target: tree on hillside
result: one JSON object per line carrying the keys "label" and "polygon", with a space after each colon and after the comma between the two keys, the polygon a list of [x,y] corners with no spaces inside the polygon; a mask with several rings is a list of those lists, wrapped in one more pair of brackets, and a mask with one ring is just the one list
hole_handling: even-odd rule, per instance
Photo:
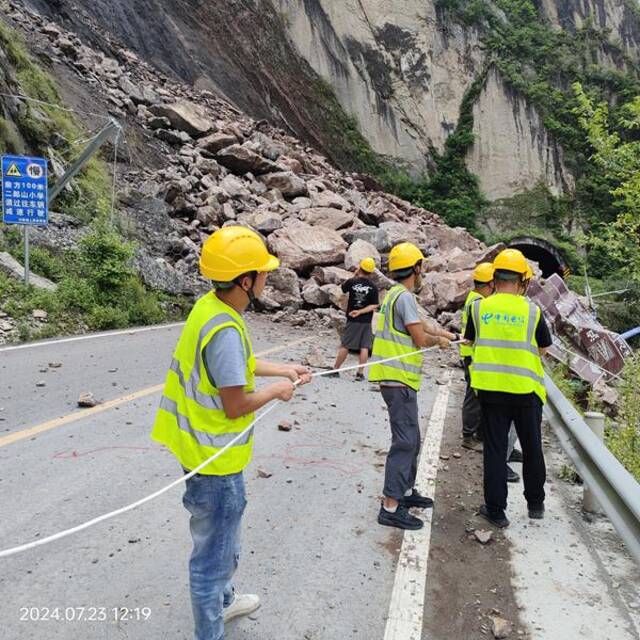
{"label": "tree on hillside", "polygon": [[594,247],[604,249],[612,260],[620,264],[622,275],[640,283],[640,95],[633,98],[622,107],[616,123],[610,121],[608,104],[604,101],[597,104],[585,93],[580,83],[574,83],[573,88],[579,105],[574,109],[594,151],[592,159],[616,186],[610,191],[620,212],[615,222],[592,231],[590,242]]}

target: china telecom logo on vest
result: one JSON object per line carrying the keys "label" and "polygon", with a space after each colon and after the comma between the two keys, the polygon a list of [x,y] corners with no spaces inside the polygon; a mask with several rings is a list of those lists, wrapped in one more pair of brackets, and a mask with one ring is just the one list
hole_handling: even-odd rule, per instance
{"label": "china telecom logo on vest", "polygon": [[482,314],[481,319],[484,324],[496,324],[512,326],[523,326],[526,322],[526,317],[507,313],[490,313],[489,312]]}

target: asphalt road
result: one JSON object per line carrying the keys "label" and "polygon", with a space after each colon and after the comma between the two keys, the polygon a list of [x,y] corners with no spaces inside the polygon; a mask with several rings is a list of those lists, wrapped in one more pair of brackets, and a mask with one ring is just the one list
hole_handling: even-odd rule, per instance
{"label": "asphalt road", "polygon": [[[461,372],[444,366],[457,358],[429,353],[420,400],[424,445],[419,474],[422,489],[435,494],[436,507],[423,532],[407,536],[376,524],[384,460],[389,441],[386,411],[380,394],[367,383],[356,383],[351,372],[336,380],[319,379],[300,390],[290,404],[277,410],[257,427],[255,458],[246,471],[249,502],[244,520],[243,552],[235,586],[261,595],[263,606],[255,615],[229,624],[226,640],[479,640],[491,636],[491,621],[497,614],[510,620],[512,637],[545,640],[576,638],[632,640],[640,637],[640,596],[636,568],[603,518],[587,523],[580,518],[580,489],[564,485],[557,476],[565,461],[550,433],[546,437],[549,497],[547,518],[540,524],[528,521],[520,485],[510,486],[510,528],[482,547],[470,531],[491,528],[474,515],[481,500],[481,455],[460,449]],[[0,550],[41,538],[137,500],[181,475],[173,456],[148,438],[162,382],[181,327],[166,327],[0,350]],[[0,640],[185,640],[193,637],[186,566],[190,549],[187,514],[181,504],[182,488],[177,488],[143,507],[64,539],[0,560]],[[263,316],[249,318],[255,347],[272,359],[301,361],[312,347],[323,349],[330,365],[337,344],[335,334],[271,323]],[[102,402],[96,409],[77,409],[77,398],[88,391]],[[276,429],[281,418],[294,423],[291,432]],[[272,475],[260,478],[258,468]]]}
{"label": "asphalt road", "polygon": [[[388,429],[381,396],[347,374],[340,380],[318,380],[300,391],[292,403],[274,413],[258,427],[254,462],[246,472],[249,502],[244,521],[243,553],[236,587],[262,595],[263,607],[254,617],[231,624],[227,635],[233,640],[281,640],[383,637],[398,551],[402,538],[399,532],[375,524]],[[179,475],[179,468],[171,455],[151,441],[148,434],[160,393],[147,391],[162,381],[180,327],[0,351],[2,379],[0,422],[0,538],[3,549],[67,528],[146,495]],[[140,638],[191,638],[192,629],[186,565],[190,547],[187,515],[182,506],[179,488],[140,509],[68,538],[0,561],[0,615],[3,639]],[[252,319],[255,351],[278,350],[267,358],[300,360],[318,340],[317,334]],[[75,404],[80,393],[89,391],[111,407],[67,423],[66,416],[86,415]],[[422,393],[422,417],[428,417],[433,390]],[[295,423],[292,432],[277,431],[277,422],[284,417]],[[114,607],[133,609],[127,620],[115,621]],[[335,348],[335,334],[326,335],[327,355]],[[135,400],[118,403],[117,398],[138,393]],[[274,474],[268,478],[258,478],[258,467]],[[70,621],[75,616],[108,619]]]}

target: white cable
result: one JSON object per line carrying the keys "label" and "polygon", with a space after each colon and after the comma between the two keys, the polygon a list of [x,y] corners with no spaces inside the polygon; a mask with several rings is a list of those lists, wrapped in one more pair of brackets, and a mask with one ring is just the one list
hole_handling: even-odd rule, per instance
{"label": "white cable", "polygon": [[[97,524],[132,510],[160,496],[176,486],[185,482],[224,453],[238,441],[244,437],[256,424],[280,405],[283,401],[275,401],[259,414],[247,428],[238,434],[225,446],[193,470],[173,481],[164,487],[130,504],[92,519],[74,527],[59,532],[38,540],[0,551],[0,558],[8,557],[71,535]],[[329,375],[336,372],[347,371],[358,368],[365,367],[401,359],[422,353],[434,348],[435,345],[411,353],[370,362],[363,365],[359,365],[315,373],[311,377],[319,377]],[[450,344],[457,344],[455,341]]]}
{"label": "white cable", "polygon": [[90,112],[64,107],[60,105],[22,95],[7,93],[0,93],[0,96],[5,97],[22,100],[52,107],[66,112],[80,114],[89,115],[107,120],[110,120],[110,117],[103,114],[98,114]]}

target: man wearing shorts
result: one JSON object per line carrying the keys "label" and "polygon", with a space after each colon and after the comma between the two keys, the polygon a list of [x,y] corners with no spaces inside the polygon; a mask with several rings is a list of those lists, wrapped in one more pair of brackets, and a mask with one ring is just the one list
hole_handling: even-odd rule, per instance
{"label": "man wearing shorts", "polygon": [[[356,375],[356,380],[364,380],[364,366],[368,360],[373,341],[372,330],[372,317],[379,304],[379,296],[378,289],[369,277],[376,267],[374,259],[369,257],[362,260],[353,277],[346,281],[342,286],[343,292],[348,293],[347,318],[346,327],[334,366],[335,370],[340,368],[346,360],[349,352],[358,353],[360,367]],[[337,372],[331,377],[340,377]]]}

